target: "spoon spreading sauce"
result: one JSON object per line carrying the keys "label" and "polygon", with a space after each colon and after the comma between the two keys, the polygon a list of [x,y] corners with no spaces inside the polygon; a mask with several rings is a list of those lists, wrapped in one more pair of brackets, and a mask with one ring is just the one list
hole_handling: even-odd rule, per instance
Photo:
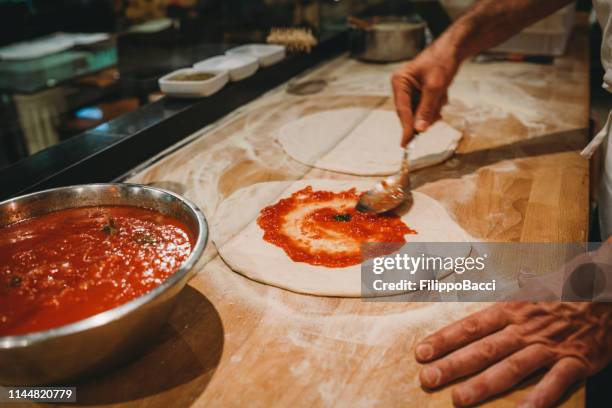
{"label": "spoon spreading sauce", "polygon": [[404,224],[400,217],[394,214],[372,214],[360,212],[354,209],[360,197],[355,188],[341,192],[313,191],[312,187],[308,186],[262,210],[256,222],[264,231],[263,239],[281,248],[293,261],[328,267],[345,267],[363,263],[362,245],[369,243],[394,243],[384,247],[387,254],[396,251],[406,242],[405,235],[418,233]]}

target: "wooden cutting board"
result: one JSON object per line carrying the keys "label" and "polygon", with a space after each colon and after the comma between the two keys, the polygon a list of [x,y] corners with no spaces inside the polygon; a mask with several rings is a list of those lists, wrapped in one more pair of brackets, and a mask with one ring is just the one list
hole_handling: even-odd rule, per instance
{"label": "wooden cutting board", "polygon": [[[188,287],[182,292],[172,318],[153,347],[127,366],[79,385],[79,402],[102,405],[157,407],[178,406],[406,406],[450,407],[450,388],[430,393],[420,388],[417,378],[419,367],[412,356],[417,340],[443,326],[487,305],[479,303],[384,303],[300,295],[257,283],[232,272],[215,253],[214,245],[209,244]],[[587,236],[588,206],[588,163],[577,154],[586,141],[588,124],[588,40],[585,28],[578,28],[572,38],[568,55],[549,66],[517,63],[464,64],[450,92],[450,106],[444,111],[444,119],[465,133],[457,155],[446,163],[415,173],[413,187],[439,200],[464,229],[480,239],[494,241],[585,241]],[[182,193],[198,204],[210,219],[220,201],[239,188],[262,181],[310,178],[352,178],[348,176],[312,169],[287,157],[275,140],[275,132],[283,124],[312,112],[347,107],[393,109],[388,78],[397,65],[363,64],[343,57],[328,62],[303,77],[326,79],[327,87],[316,95],[294,96],[280,87],[192,136],[187,144],[136,172],[128,181],[160,185]],[[484,405],[500,407],[513,406],[531,389],[530,381]],[[580,386],[564,400],[564,406],[583,406],[584,390]]]}

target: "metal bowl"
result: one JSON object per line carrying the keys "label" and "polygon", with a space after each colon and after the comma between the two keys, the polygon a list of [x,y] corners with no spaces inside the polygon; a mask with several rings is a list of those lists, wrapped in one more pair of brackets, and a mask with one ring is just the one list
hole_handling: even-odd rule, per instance
{"label": "metal bowl", "polygon": [[191,271],[203,251],[207,241],[208,229],[203,213],[192,203],[177,194],[153,187],[131,184],[90,184],[51,189],[0,202],[0,228],[16,222],[51,212],[69,208],[105,205],[127,205],[151,209],[182,221],[197,238],[192,252],[179,269],[163,283],[151,291],[120,306],[73,323],[48,330],[22,335],[0,337],[0,383],[7,385],[27,385],[57,383],[111,368],[137,354],[159,333],[161,326],[165,323],[178,294],[192,275]]}
{"label": "metal bowl", "polygon": [[425,34],[426,22],[415,16],[402,17],[394,16],[385,16],[359,20],[361,24],[351,24],[349,48],[352,57],[369,62],[394,62],[413,58],[425,47]]}

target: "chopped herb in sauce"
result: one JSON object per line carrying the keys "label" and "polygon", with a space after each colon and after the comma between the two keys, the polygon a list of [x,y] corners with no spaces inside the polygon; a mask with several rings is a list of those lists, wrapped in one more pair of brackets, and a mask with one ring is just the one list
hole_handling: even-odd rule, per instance
{"label": "chopped herb in sauce", "polygon": [[22,280],[23,279],[19,276],[15,275],[16,276],[12,276],[10,280],[9,286],[14,288],[19,286],[21,284]]}
{"label": "chopped herb in sauce", "polygon": [[109,217],[106,223],[102,226],[102,231],[108,235],[112,235],[116,234],[117,230],[115,223],[113,218]]}
{"label": "chopped herb in sauce", "polygon": [[349,214],[337,214],[333,216],[333,217],[335,221],[343,222],[347,222],[351,220],[351,215]]}

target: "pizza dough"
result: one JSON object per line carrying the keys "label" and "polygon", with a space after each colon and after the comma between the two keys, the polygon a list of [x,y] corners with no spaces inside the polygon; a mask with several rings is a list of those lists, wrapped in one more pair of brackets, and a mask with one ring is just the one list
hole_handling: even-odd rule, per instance
{"label": "pizza dough", "polygon": [[[305,116],[287,124],[279,129],[278,140],[287,154],[296,160],[308,165],[325,170],[364,176],[377,176],[393,174],[398,171],[403,153],[399,143],[402,132],[400,123],[395,112],[384,110],[369,111],[365,109],[349,108],[320,112]],[[426,131],[416,136],[408,146],[412,170],[440,163],[452,156],[462,136],[460,132],[442,121],[437,121]]]}
{"label": "pizza dough", "polygon": [[[361,274],[360,265],[338,268],[321,267],[294,261],[280,248],[263,239],[263,232],[256,221],[261,209],[278,201],[307,186],[311,186],[315,190],[322,190],[338,192],[355,187],[360,191],[365,191],[373,185],[371,181],[306,180],[283,182],[270,182],[255,184],[235,192],[220,205],[215,214],[212,224],[212,238],[222,259],[235,271],[257,281],[293,291],[308,294],[327,296],[361,297]],[[414,192],[414,204],[410,211],[401,217],[407,226],[418,231],[418,235],[407,235],[407,242],[470,242],[474,240],[452,219],[441,205],[425,194]],[[460,248],[461,254],[466,257],[472,247],[467,245]]]}

